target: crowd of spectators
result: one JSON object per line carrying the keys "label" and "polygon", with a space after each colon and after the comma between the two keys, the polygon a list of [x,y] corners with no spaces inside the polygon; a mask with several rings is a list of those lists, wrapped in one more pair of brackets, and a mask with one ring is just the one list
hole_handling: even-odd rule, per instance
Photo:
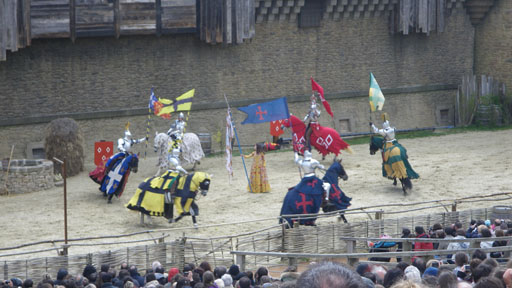
{"label": "crowd of spectators", "polygon": [[[180,267],[164,267],[157,260],[141,275],[135,266],[124,263],[117,269],[108,265],[101,265],[98,270],[94,265],[87,265],[79,275],[72,275],[65,269],[60,269],[56,275],[45,275],[40,283],[35,283],[30,279],[23,280],[16,278],[7,279],[0,283],[0,288],[271,288],[333,288],[337,287],[358,288],[383,287],[387,288],[420,287],[428,288],[432,287],[449,288],[467,287],[484,288],[512,288],[512,259],[500,267],[499,262],[506,262],[509,258],[501,252],[497,254],[487,253],[479,249],[468,255],[467,250],[469,243],[463,242],[433,243],[415,242],[414,251],[419,251],[439,249],[453,250],[453,255],[442,255],[429,258],[423,257],[414,257],[411,265],[397,258],[396,264],[372,262],[362,263],[353,268],[336,262],[311,263],[304,272],[299,273],[296,266],[290,266],[277,277],[271,275],[266,267],[260,267],[255,271],[241,271],[237,265],[211,267],[208,262],[203,262],[198,266],[190,263]],[[512,235],[512,224],[497,220],[492,224],[488,221],[471,221],[468,229],[463,230],[459,222],[446,227],[436,224],[427,231],[421,226],[415,227],[413,235],[408,228],[403,230],[402,238],[431,238],[460,239],[478,237],[490,239],[481,243],[482,248],[508,245],[508,241],[498,240],[500,236]],[[389,262],[391,258],[382,258],[376,260]],[[375,242],[372,249],[381,244]]]}

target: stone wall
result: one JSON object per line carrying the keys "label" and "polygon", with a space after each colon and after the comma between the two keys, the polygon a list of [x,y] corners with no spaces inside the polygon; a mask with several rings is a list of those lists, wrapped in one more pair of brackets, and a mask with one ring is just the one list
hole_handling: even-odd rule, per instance
{"label": "stone wall", "polygon": [[505,83],[509,91],[512,89],[512,1],[494,1],[494,5],[487,14],[483,22],[475,28],[475,34],[476,39],[475,44],[475,71],[477,75],[486,75],[491,76],[500,81]]}
{"label": "stone wall", "polygon": [[[18,194],[36,192],[43,190],[49,189],[54,187],[54,181],[53,162],[48,160],[41,160],[13,159],[10,164],[7,185],[7,189],[10,193],[14,193]],[[7,167],[6,163],[2,163],[0,167],[0,171],[3,171],[0,181],[0,187],[4,187],[5,183],[5,178],[3,173],[7,172]]]}
{"label": "stone wall", "polygon": [[[9,155],[11,144],[16,144],[15,157],[24,157],[27,143],[43,141],[45,123],[59,115],[75,118],[81,125],[87,142],[86,149],[91,152],[95,140],[114,140],[122,136],[125,122],[130,121],[132,133],[139,138],[145,135],[147,105],[150,87],[154,86],[157,97],[174,98],[193,88],[197,89],[189,124],[189,131],[198,132],[224,133],[225,104],[223,94],[232,102],[241,101],[246,103],[286,96],[295,101],[308,101],[311,90],[309,77],[313,76],[323,87],[336,115],[335,125],[345,118],[351,119],[351,132],[366,132],[369,119],[367,97],[369,73],[373,72],[382,88],[416,87],[441,84],[456,87],[462,74],[473,68],[473,53],[474,31],[464,10],[454,8],[446,19],[445,33],[390,35],[388,31],[388,19],[384,16],[369,18],[345,18],[338,21],[323,19],[321,27],[304,29],[291,22],[260,23],[256,25],[256,35],[252,41],[236,46],[212,46],[200,42],[195,35],[143,36],[114,38],[79,38],[74,44],[65,39],[34,40],[32,46],[7,56],[7,62],[0,62],[0,142],[0,155]],[[454,90],[426,90],[422,92],[402,93],[384,92],[387,100],[384,110],[389,113],[397,129],[436,126],[436,105],[453,106]],[[238,125],[242,143],[252,143],[268,137],[268,125]],[[302,117],[308,106],[308,102],[290,102],[290,111]],[[162,119],[155,119],[157,130],[167,130],[169,122]],[[325,125],[333,126],[325,111],[321,118]],[[244,119],[242,113],[234,113],[238,124]],[[109,110],[117,111],[109,117]]]}

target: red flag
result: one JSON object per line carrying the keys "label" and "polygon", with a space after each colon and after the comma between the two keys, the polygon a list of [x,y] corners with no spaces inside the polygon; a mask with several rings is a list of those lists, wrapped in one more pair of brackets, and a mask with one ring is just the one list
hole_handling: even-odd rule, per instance
{"label": "red flag", "polygon": [[324,94],[323,89],[319,84],[315,82],[313,78],[311,76],[311,79],[312,91],[316,91],[319,93],[321,100],[322,103],[325,109],[330,116],[333,117],[333,113],[332,113],[330,105],[326,100],[324,97]]}

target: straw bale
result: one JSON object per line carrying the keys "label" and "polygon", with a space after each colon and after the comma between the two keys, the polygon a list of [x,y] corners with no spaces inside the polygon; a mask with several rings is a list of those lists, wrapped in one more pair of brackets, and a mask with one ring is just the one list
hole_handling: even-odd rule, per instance
{"label": "straw bale", "polygon": [[[84,169],[84,141],[83,134],[77,122],[70,118],[59,118],[50,122],[45,131],[45,151],[48,159],[52,160],[54,157],[66,161],[67,177],[76,175]],[[55,173],[60,173],[61,169],[60,165],[54,165],[54,169]]]}

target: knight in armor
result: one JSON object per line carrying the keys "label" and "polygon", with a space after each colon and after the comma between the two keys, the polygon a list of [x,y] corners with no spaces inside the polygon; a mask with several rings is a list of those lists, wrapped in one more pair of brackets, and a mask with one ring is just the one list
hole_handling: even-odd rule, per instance
{"label": "knight in armor", "polygon": [[167,133],[174,140],[178,139],[178,141],[182,139],[186,124],[184,115],[181,111],[177,119],[171,124],[170,128]]}
{"label": "knight in armor", "polygon": [[295,152],[295,158],[294,160],[297,165],[301,168],[304,173],[304,178],[309,177],[314,177],[316,176],[315,171],[317,168],[321,169],[325,169],[325,167],[318,161],[312,158],[312,154],[311,152],[306,150],[303,157],[301,158],[298,153],[299,152]]}
{"label": "knight in armor", "polygon": [[131,147],[132,145],[141,143],[148,140],[148,138],[142,138],[134,140],[132,139],[132,135],[130,131],[129,130],[129,123],[127,123],[125,127],[125,129],[124,138],[119,138],[118,141],[118,145],[117,147],[119,151],[126,154],[130,153]]}
{"label": "knight in armor", "polygon": [[170,164],[176,168],[174,169],[180,173],[187,175],[188,173],[181,165],[180,160],[181,148],[178,141],[174,141],[172,145],[171,146],[168,157]]}
{"label": "knight in armor", "polygon": [[171,165],[175,167],[175,170],[185,175],[189,173],[181,166],[180,160],[181,148],[181,143],[183,136],[186,124],[184,115],[181,111],[177,119],[172,123],[170,128],[167,133],[170,137],[172,142],[169,149],[169,153],[168,158]]}
{"label": "knight in armor", "polygon": [[370,123],[372,129],[374,133],[382,135],[385,138],[386,142],[390,143],[394,141],[396,141],[395,136],[395,127],[391,127],[389,121],[389,119],[387,113],[383,113],[382,116],[382,120],[384,121],[382,125],[383,129],[379,129],[372,123]]}
{"label": "knight in armor", "polygon": [[[313,181],[317,179],[321,181],[316,175],[314,170],[319,169],[325,170],[325,167],[317,160],[312,158],[311,152],[305,149],[303,158],[302,159],[296,151],[295,154],[295,163],[301,168],[304,173],[304,177],[302,178],[301,182],[308,182]],[[326,182],[322,184],[323,188],[326,193],[325,199],[328,200],[329,196],[330,187],[329,183]]]}
{"label": "knight in armor", "polygon": [[314,94],[310,97],[311,103],[310,108],[307,114],[304,118],[303,122],[307,123],[307,127],[305,133],[305,138],[307,150],[311,151],[310,137],[312,133],[314,128],[318,123],[318,119],[321,113],[319,109],[317,108],[316,95]]}

